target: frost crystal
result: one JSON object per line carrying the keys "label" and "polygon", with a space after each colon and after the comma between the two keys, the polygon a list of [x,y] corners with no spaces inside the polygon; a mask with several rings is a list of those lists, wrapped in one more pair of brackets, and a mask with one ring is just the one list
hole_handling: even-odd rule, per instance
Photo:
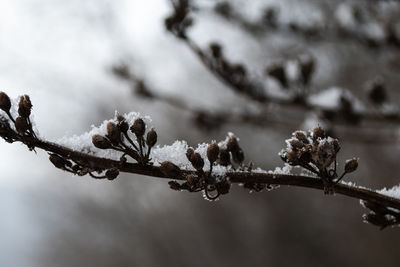
{"label": "frost crystal", "polygon": [[397,185],[393,187],[388,189],[386,188],[381,189],[376,191],[378,193],[383,194],[387,196],[395,198],[400,199],[400,185]]}

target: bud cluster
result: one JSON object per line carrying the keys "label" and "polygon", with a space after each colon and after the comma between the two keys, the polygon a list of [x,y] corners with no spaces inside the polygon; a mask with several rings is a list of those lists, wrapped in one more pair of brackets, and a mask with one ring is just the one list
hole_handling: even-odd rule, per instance
{"label": "bud cluster", "polygon": [[355,158],[346,161],[346,162],[343,174],[338,178],[336,170],[336,158],[340,148],[338,140],[327,136],[324,130],[319,126],[308,132],[302,131],[295,131],[290,139],[286,140],[287,148],[282,150],[279,154],[283,161],[293,166],[299,166],[308,170],[316,174],[326,182],[330,183],[334,181],[337,183],[343,178],[345,174],[350,173],[356,170],[358,166],[358,160]]}
{"label": "bud cluster", "polygon": [[[123,116],[118,115],[117,119],[117,123],[112,122],[108,122],[106,126],[107,134],[104,136],[98,134],[92,135],[92,142],[94,146],[100,149],[112,149],[123,152],[125,154],[130,156],[139,163],[143,165],[149,164],[150,160],[150,153],[157,141],[157,132],[153,129],[147,132],[146,138],[145,139],[146,129],[146,123],[140,118],[136,119],[130,127]],[[129,131],[136,137],[136,144],[131,138],[128,133]]]}

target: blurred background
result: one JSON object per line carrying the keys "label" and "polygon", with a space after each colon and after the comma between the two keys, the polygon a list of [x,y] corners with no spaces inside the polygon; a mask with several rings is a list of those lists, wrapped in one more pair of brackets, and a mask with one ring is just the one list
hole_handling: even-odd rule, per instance
{"label": "blurred background", "polygon": [[[216,202],[205,201],[200,194],[171,191],[165,181],[142,176],[122,175],[113,182],[73,176],[52,167],[44,151],[30,152],[21,144],[11,144],[0,141],[0,266],[305,266],[398,266],[400,232],[396,228],[383,230],[361,222],[363,209],[356,200],[340,196],[324,196],[321,191],[284,187],[268,192],[250,194],[242,188],[234,186],[231,193]],[[323,123],[324,118],[315,112],[300,113],[288,124],[283,121],[278,126],[253,123],[226,123],[219,125],[199,124],[198,116],[174,103],[178,102],[209,111],[258,110],[260,105],[231,90],[210,73],[186,45],[165,30],[164,20],[173,10],[167,0],[136,1],[79,0],[0,0],[0,89],[15,98],[22,94],[29,94],[33,102],[35,120],[41,136],[51,140],[82,133],[114,116],[115,109],[122,113],[136,111],[151,116],[159,136],[159,144],[169,144],[178,139],[187,140],[190,145],[223,139],[230,130],[239,137],[246,159],[267,170],[284,165],[277,154],[292,131],[310,124]],[[309,91],[316,94],[330,87],[346,88],[363,102],[368,101],[364,88],[367,82],[378,77],[384,80],[392,103],[399,103],[400,48],[395,45],[386,45],[388,32],[386,26],[390,24],[390,34],[400,39],[400,5],[394,1],[322,1],[312,0],[250,1],[238,0],[229,2],[248,22],[256,25],[265,14],[265,7],[273,7],[279,14],[278,22],[288,26],[284,31],[269,28],[253,31],[215,12],[215,5],[220,1],[195,1],[194,24],[187,32],[202,48],[215,41],[224,46],[224,53],[231,61],[243,63],[249,73],[280,91],[278,84],[264,75],[264,69],[270,62],[278,60],[290,61],[303,54],[311,55],[317,64]],[[384,121],[373,125],[343,124],[337,126],[343,150],[338,155],[339,164],[354,156],[361,158],[359,170],[348,179],[358,184],[377,189],[398,184],[400,179],[398,125]],[[115,76],[115,68],[128,67],[160,98],[146,98],[137,93],[137,84]],[[323,34],[331,30],[332,20],[337,26],[354,28],[349,35]],[[382,130],[387,135],[373,135],[373,140],[356,139],[354,133],[371,133],[371,129]],[[268,113],[280,112],[280,106],[268,104]],[[357,25],[360,15],[364,20],[365,29],[360,33]]]}

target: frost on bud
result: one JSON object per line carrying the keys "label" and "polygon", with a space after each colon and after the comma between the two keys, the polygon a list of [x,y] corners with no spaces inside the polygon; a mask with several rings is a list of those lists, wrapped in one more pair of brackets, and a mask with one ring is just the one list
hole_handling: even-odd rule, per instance
{"label": "frost on bud", "polygon": [[152,147],[156,144],[157,140],[157,135],[156,131],[152,128],[147,134],[146,139],[146,143],[148,147]]}
{"label": "frost on bud", "polygon": [[230,155],[229,151],[225,149],[221,149],[219,153],[219,164],[223,166],[227,166],[231,164]]}
{"label": "frost on bud", "polygon": [[112,145],[110,141],[106,138],[100,135],[96,135],[98,134],[92,136],[92,142],[94,146],[100,149],[108,149],[112,148]]}
{"label": "frost on bud", "polygon": [[23,95],[25,96],[21,96],[20,99],[18,110],[19,115],[24,118],[28,118],[29,117],[31,113],[32,105],[30,99],[28,95]]}
{"label": "frost on bud", "polygon": [[295,131],[293,134],[294,137],[305,144],[309,144],[309,141],[305,132],[303,131]]}
{"label": "frost on bud", "polygon": [[219,154],[219,148],[218,144],[214,142],[215,143],[210,144],[207,149],[207,154],[208,160],[209,160],[211,164],[215,162],[218,158]]}
{"label": "frost on bud", "polygon": [[193,153],[191,157],[190,156],[190,161],[194,168],[198,171],[203,169],[204,165],[204,161],[200,154],[198,153]]}
{"label": "frost on bud", "polygon": [[326,137],[325,131],[319,126],[313,129],[313,140],[318,140],[316,139],[320,138],[322,139]]}
{"label": "frost on bud", "polygon": [[242,163],[244,160],[244,153],[242,149],[240,147],[239,149],[233,152],[230,153],[232,153],[232,157],[233,161],[237,163],[238,164],[242,164]]}
{"label": "frost on bud", "polygon": [[111,122],[107,123],[107,136],[110,141],[115,145],[119,144],[121,141],[121,133],[119,129],[116,124],[112,123],[114,122]]}
{"label": "frost on bud", "polygon": [[165,176],[170,177],[175,177],[180,176],[181,172],[180,168],[171,162],[169,161],[163,161],[160,166],[160,170]]}
{"label": "frost on bud", "polygon": [[119,174],[119,170],[116,168],[112,168],[108,170],[107,170],[105,174],[105,176],[106,176],[108,180],[113,180],[117,178]]}
{"label": "frost on bud", "polygon": [[227,149],[229,152],[233,152],[239,150],[240,148],[240,147],[236,138],[234,137],[230,137],[227,143]]}
{"label": "frost on bud", "polygon": [[345,173],[350,173],[355,171],[358,167],[358,159],[354,158],[353,159],[347,160],[345,164]]}
{"label": "frost on bud", "polygon": [[7,113],[9,112],[11,107],[11,103],[10,99],[6,93],[2,92],[0,92],[0,109],[6,112]]}
{"label": "frost on bud", "polygon": [[287,88],[288,86],[288,82],[285,70],[283,63],[275,63],[275,64],[268,66],[266,70],[266,73],[270,76],[274,78],[279,81],[282,86],[282,87]]}
{"label": "frost on bud", "polygon": [[145,132],[146,126],[145,122],[142,119],[138,118],[140,119],[136,119],[130,129],[138,138],[143,137],[143,136]]}
{"label": "frost on bud", "polygon": [[23,133],[27,132],[29,128],[27,122],[25,118],[21,117],[17,117],[15,121],[15,125],[16,129],[19,133]]}
{"label": "frost on bud", "polygon": [[299,150],[303,148],[304,147],[304,143],[300,141],[297,139],[293,139],[289,141],[289,143],[292,149],[295,150]]}

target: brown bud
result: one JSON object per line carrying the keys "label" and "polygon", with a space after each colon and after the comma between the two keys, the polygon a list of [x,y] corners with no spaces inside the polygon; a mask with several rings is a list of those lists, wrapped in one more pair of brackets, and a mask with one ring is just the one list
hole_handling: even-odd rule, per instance
{"label": "brown bud", "polygon": [[152,147],[156,144],[157,140],[157,135],[156,131],[152,128],[147,134],[146,139],[146,143],[148,147]]}
{"label": "brown bud", "polygon": [[208,160],[209,160],[211,164],[215,162],[218,158],[219,154],[219,148],[218,144],[214,142],[215,143],[210,144],[207,149],[207,154]]}
{"label": "brown bud", "polygon": [[237,164],[241,164],[244,160],[244,154],[243,150],[239,148],[238,150],[232,152],[232,158]]}
{"label": "brown bud", "polygon": [[348,173],[354,172],[358,167],[358,159],[354,158],[353,159],[347,160],[345,164],[345,172]]}
{"label": "brown bud", "polygon": [[138,138],[143,136],[145,132],[146,126],[145,122],[142,119],[138,118],[140,119],[136,119],[130,129]]}
{"label": "brown bud", "polygon": [[180,168],[176,165],[169,161],[163,161],[160,166],[160,170],[165,176],[173,178],[174,177],[180,176],[181,172]]}
{"label": "brown bud", "polygon": [[118,113],[117,118],[118,122],[120,122],[125,121],[125,117],[119,114]]}
{"label": "brown bud", "polygon": [[316,140],[319,138],[321,138],[321,139],[326,137],[325,131],[319,126],[313,129],[313,139]]}
{"label": "brown bud", "polygon": [[223,166],[227,166],[231,164],[230,155],[229,151],[225,149],[221,149],[219,153],[219,164]]}
{"label": "brown bud", "polygon": [[297,139],[293,139],[289,141],[289,143],[292,149],[294,150],[298,150],[304,147],[304,143],[300,141]]}
{"label": "brown bud", "polygon": [[58,155],[56,154],[50,154],[49,159],[53,164],[56,168],[63,169],[65,168],[65,159],[64,159]]}
{"label": "brown bud", "polygon": [[195,169],[198,170],[198,171],[203,169],[204,165],[204,161],[200,154],[199,153],[195,153],[191,156],[190,161]]}
{"label": "brown bud", "polygon": [[231,152],[236,151],[240,149],[237,139],[234,137],[230,137],[227,143],[227,150]]}
{"label": "brown bud", "polygon": [[220,58],[222,55],[222,50],[221,46],[217,43],[211,43],[210,45],[210,49],[213,57],[216,58]]}
{"label": "brown bud", "polygon": [[295,131],[293,134],[293,136],[305,144],[308,144],[309,142],[308,138],[307,137],[305,132],[301,131]]}
{"label": "brown bud", "polygon": [[10,99],[6,93],[2,92],[0,92],[0,109],[6,112],[7,113],[9,112],[11,107],[11,103]]}
{"label": "brown bud", "polygon": [[188,148],[186,154],[187,159],[190,161],[191,161],[191,158],[194,153],[194,150],[192,148]]}
{"label": "brown bud", "polygon": [[178,182],[174,181],[169,181],[168,183],[171,189],[174,190],[179,191],[181,190],[181,186]]}
{"label": "brown bud", "polygon": [[25,96],[21,96],[20,99],[18,111],[19,115],[24,118],[28,118],[29,117],[31,113],[32,105],[30,99],[28,95],[23,95]]}
{"label": "brown bud", "polygon": [[116,168],[112,168],[108,170],[107,170],[105,174],[105,176],[106,176],[108,180],[113,180],[117,178],[119,174],[119,170]]}
{"label": "brown bud", "polygon": [[302,163],[307,164],[311,162],[312,158],[311,148],[304,148],[306,149],[302,149],[299,153],[299,161]]}
{"label": "brown bud", "polygon": [[286,155],[286,159],[287,157],[288,162],[293,163],[297,162],[298,159],[297,154],[296,152],[292,151],[288,152]]}
{"label": "brown bud", "polygon": [[288,86],[288,82],[285,70],[283,64],[284,63],[275,63],[275,64],[268,66],[266,70],[266,73],[270,76],[274,78],[279,81],[282,86],[282,87],[287,88]]}
{"label": "brown bud", "polygon": [[219,194],[223,195],[224,194],[228,194],[231,186],[229,182],[225,181],[221,181],[221,182],[216,183],[216,187]]}
{"label": "brown bud", "polygon": [[340,147],[341,148],[339,143],[337,139],[334,139],[332,142],[333,147],[335,152],[337,153],[340,151]]}
{"label": "brown bud", "polygon": [[196,184],[197,180],[196,176],[192,175],[188,175],[190,176],[187,176],[186,180],[187,180],[188,185],[193,186]]}
{"label": "brown bud", "polygon": [[118,125],[119,130],[123,133],[127,133],[128,129],[129,131],[129,126],[127,122],[123,119],[121,122],[118,117],[119,122]]}
{"label": "brown bud", "polygon": [[15,121],[15,125],[16,129],[19,133],[23,133],[27,132],[29,128],[28,125],[28,124],[25,118],[21,117],[17,117]]}
{"label": "brown bud", "polygon": [[376,80],[370,84],[367,88],[367,92],[369,99],[373,104],[380,105],[387,101],[387,96],[385,87],[382,81],[378,80]]}
{"label": "brown bud", "polygon": [[96,135],[98,134],[92,136],[92,142],[94,146],[100,149],[108,149],[112,148],[112,145],[110,141],[106,138],[100,135]]}
{"label": "brown bud", "polygon": [[115,145],[119,144],[121,141],[121,133],[117,125],[112,122],[108,122],[107,125],[107,136],[110,141]]}

